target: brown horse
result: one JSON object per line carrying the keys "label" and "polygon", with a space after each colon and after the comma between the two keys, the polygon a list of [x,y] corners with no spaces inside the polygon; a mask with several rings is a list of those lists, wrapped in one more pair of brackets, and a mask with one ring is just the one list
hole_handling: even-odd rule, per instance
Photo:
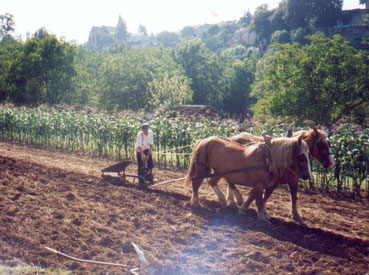
{"label": "brown horse", "polygon": [[[330,152],[330,145],[324,132],[314,127],[315,128],[305,131],[299,131],[294,133],[292,137],[302,138],[308,145],[311,156],[315,158],[324,168],[329,169],[333,167],[335,163],[333,158]],[[291,205],[292,215],[293,219],[299,223],[302,223],[303,221],[297,210],[297,186],[299,178],[296,174],[292,173],[286,173],[276,184],[270,187],[265,190],[264,199],[264,204],[270,196],[278,185],[279,184],[287,183],[289,186],[291,197]],[[243,145],[252,144],[256,142],[261,142],[264,140],[263,137],[255,136],[251,134],[245,133],[241,133],[241,134],[231,137],[230,140],[235,141]],[[232,203],[234,203],[234,200],[232,196],[233,193],[238,195],[239,192],[234,190],[236,187],[233,185],[229,185],[228,200]],[[240,198],[237,197],[238,204],[240,202]]]}
{"label": "brown horse", "polygon": [[[209,182],[221,203],[226,204],[225,197],[216,184],[222,177],[231,185],[243,185],[253,187],[246,202],[241,205],[240,212],[246,210],[255,198],[258,210],[258,219],[266,220],[264,214],[264,205],[262,195],[264,190],[273,186],[284,173],[291,172],[305,179],[310,178],[310,174],[309,151],[306,142],[299,138],[279,138],[263,143],[256,143],[246,147],[226,139],[218,137],[210,137],[198,142],[193,151],[193,156],[185,182],[188,185],[192,184],[193,191],[192,198],[192,205],[199,205],[198,192],[200,186],[203,180],[209,176],[211,169],[214,171]],[[236,197],[242,197],[237,188],[234,189]],[[270,154],[271,163],[265,159],[268,154]]]}

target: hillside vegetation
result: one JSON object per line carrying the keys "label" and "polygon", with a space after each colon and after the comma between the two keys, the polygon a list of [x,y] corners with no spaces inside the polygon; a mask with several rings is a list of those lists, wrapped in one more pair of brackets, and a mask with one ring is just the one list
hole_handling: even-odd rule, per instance
{"label": "hillside vegetation", "polygon": [[[241,45],[213,51],[204,39],[190,37],[171,47],[146,47],[142,48],[130,47],[123,43],[117,44],[104,51],[96,52],[75,45],[48,33],[46,29],[41,29],[25,41],[18,40],[11,36],[15,21],[11,15],[7,14],[2,17],[2,26],[0,48],[0,101],[23,105],[36,106],[40,104],[56,104],[85,105],[107,110],[137,110],[142,109],[152,112],[159,107],[168,110],[177,105],[190,104],[212,105],[222,114],[243,114],[252,113],[260,120],[274,119],[293,122],[299,124],[308,119],[327,126],[331,126],[343,119],[354,119],[364,125],[368,110],[369,86],[368,52],[355,49],[340,34],[329,38],[320,33],[304,37],[304,43],[298,41],[291,44],[290,40],[267,39],[267,34],[274,36],[270,30],[264,34],[264,39],[285,44],[271,44],[263,55]],[[282,1],[278,9],[268,12],[269,16],[262,19],[265,9],[261,6],[248,21],[261,37],[267,26],[277,26],[270,20],[278,15],[289,31],[306,23],[327,26],[334,23],[326,19],[326,14],[305,13],[303,22],[296,22],[298,18],[292,17],[292,3],[301,3],[306,1]],[[338,13],[342,6],[334,4]],[[335,3],[340,1],[322,1]],[[242,19],[245,25],[248,20]]]}

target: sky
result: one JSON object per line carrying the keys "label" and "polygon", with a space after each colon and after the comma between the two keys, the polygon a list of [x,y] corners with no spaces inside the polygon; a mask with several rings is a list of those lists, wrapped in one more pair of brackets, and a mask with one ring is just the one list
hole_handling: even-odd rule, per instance
{"label": "sky", "polygon": [[[231,20],[238,20],[248,9],[252,14],[256,7],[266,3],[271,8],[276,8],[281,0],[165,0],[106,0],[102,1],[88,0],[1,0],[0,9],[0,14],[8,13],[13,14],[15,23],[15,34],[25,40],[27,31],[32,34],[40,28],[45,27],[47,31],[69,41],[74,41],[79,44],[86,43],[92,26],[116,26],[120,14],[125,19],[129,33],[136,33],[140,24],[146,27],[148,33],[156,34],[163,31],[178,31],[187,26],[202,24],[206,23],[211,24]],[[359,4],[359,0],[344,0],[343,9],[365,8]]]}

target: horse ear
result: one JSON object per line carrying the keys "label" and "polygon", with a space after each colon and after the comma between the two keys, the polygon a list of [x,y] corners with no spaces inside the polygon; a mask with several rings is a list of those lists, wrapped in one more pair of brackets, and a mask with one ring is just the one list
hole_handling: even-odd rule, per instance
{"label": "horse ear", "polygon": [[318,135],[318,128],[316,126],[312,126],[314,127],[312,128],[314,132],[315,135]]}
{"label": "horse ear", "polygon": [[289,138],[293,136],[293,134],[291,128],[289,128],[287,132],[286,137],[290,137]]}
{"label": "horse ear", "polygon": [[302,142],[302,137],[299,137],[298,140],[298,145],[301,146]]}
{"label": "horse ear", "polygon": [[262,135],[266,144],[267,144],[270,148],[271,144],[272,137],[271,137],[265,133],[262,134]]}

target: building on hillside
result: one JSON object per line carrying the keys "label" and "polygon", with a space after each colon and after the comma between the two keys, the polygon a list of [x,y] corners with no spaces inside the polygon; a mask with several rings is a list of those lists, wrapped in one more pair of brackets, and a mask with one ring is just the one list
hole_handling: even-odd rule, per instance
{"label": "building on hillside", "polygon": [[112,46],[116,44],[124,44],[128,46],[137,47],[143,47],[150,46],[151,42],[150,37],[145,33],[141,32],[134,34],[128,33],[125,21],[124,21],[119,14],[119,17],[116,27],[108,26],[103,26],[99,27],[93,26],[90,31],[88,41],[85,45],[86,48],[94,49],[99,51],[108,49]]}

